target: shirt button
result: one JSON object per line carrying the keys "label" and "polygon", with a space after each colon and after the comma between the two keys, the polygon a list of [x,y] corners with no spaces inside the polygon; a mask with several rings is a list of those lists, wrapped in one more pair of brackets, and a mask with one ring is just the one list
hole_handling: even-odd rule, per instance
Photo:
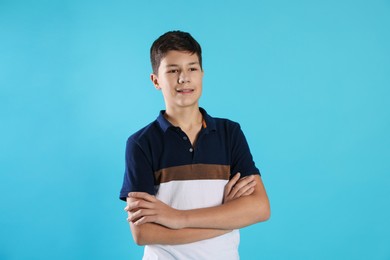
{"label": "shirt button", "polygon": [[189,152],[193,152],[193,148],[191,148],[190,147]]}
{"label": "shirt button", "polygon": [[183,140],[186,140],[189,139],[185,136],[183,136]]}

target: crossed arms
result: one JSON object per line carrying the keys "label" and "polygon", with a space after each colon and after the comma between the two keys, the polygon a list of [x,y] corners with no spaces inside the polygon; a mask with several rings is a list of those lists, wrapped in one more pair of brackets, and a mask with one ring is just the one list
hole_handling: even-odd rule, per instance
{"label": "crossed arms", "polygon": [[127,205],[124,210],[128,212],[128,219],[134,240],[139,245],[162,244],[169,244],[169,245],[190,243],[222,235],[227,233],[234,229],[241,228],[255,223],[267,220],[270,215],[270,207],[267,195],[260,176],[258,175],[253,175],[239,179],[239,174],[236,174],[227,184],[225,187],[223,204],[218,206],[206,208],[187,210],[178,210],[171,207],[151,195],[141,192],[130,192],[127,201]]}

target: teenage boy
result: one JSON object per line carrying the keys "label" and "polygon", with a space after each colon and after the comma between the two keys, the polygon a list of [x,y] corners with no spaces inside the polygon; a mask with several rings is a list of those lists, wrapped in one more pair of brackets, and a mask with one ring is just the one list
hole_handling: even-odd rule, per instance
{"label": "teenage boy", "polygon": [[144,259],[238,259],[239,233],[238,229],[268,219],[270,215],[269,201],[258,170],[254,163],[245,137],[238,123],[225,119],[211,117],[198,103],[201,96],[203,74],[201,48],[197,41],[188,33],[177,31],[170,31],[159,37],[151,47],[151,60],[153,71],[151,79],[156,89],[161,90],[165,102],[166,110],[161,111],[156,120],[129,137],[126,148],[126,165],[123,185],[119,197],[127,202],[128,219],[134,240],[139,245],[145,245]]}

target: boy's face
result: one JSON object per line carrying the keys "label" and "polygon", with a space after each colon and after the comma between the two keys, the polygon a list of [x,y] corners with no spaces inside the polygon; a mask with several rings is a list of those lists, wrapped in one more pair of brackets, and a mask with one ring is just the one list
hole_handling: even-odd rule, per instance
{"label": "boy's face", "polygon": [[158,75],[152,74],[151,79],[156,89],[161,89],[167,109],[173,109],[189,107],[198,107],[198,101],[202,92],[202,86],[203,72],[200,66],[198,56],[187,52],[175,51],[169,51],[165,57],[161,61],[158,71]]}

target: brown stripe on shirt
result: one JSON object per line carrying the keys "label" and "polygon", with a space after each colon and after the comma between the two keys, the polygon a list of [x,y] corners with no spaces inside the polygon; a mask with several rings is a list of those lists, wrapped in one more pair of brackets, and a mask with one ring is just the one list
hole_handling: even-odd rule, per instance
{"label": "brown stripe on shirt", "polygon": [[230,165],[208,164],[194,164],[190,165],[186,165],[170,167],[159,170],[154,173],[158,184],[176,180],[176,181],[189,180],[203,180],[207,179],[224,180],[229,180],[230,174]]}

